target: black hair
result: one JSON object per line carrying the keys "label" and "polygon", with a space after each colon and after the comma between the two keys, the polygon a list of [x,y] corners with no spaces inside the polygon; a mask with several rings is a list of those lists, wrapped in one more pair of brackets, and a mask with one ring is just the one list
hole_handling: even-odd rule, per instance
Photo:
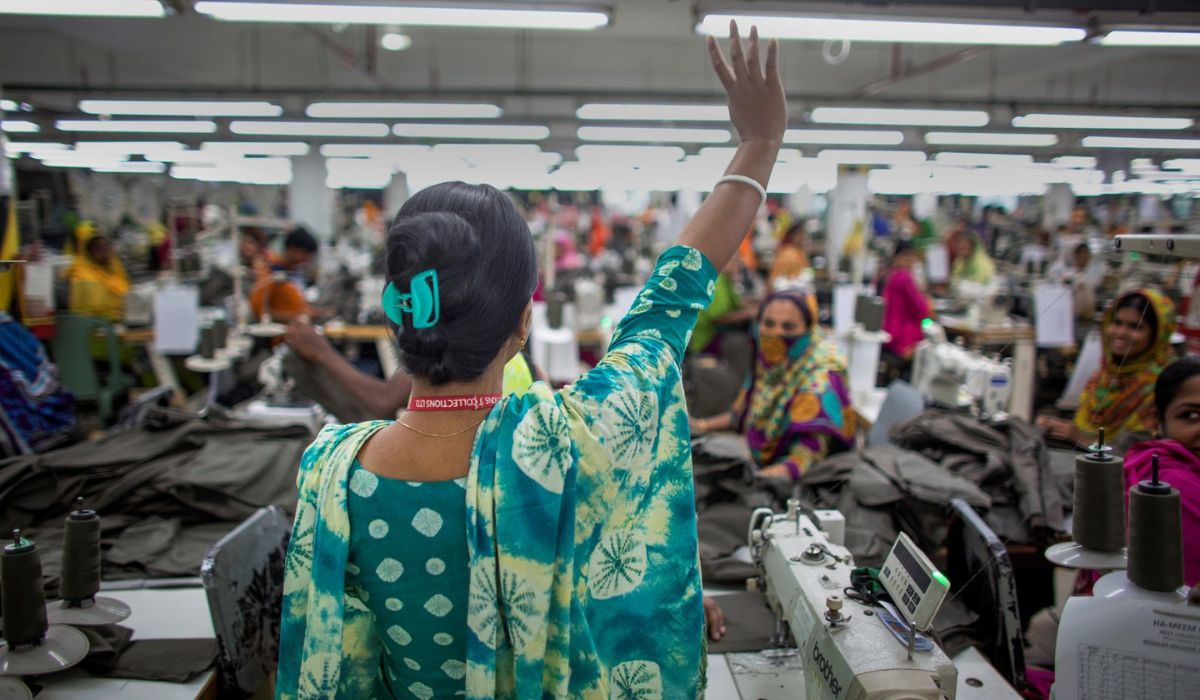
{"label": "black hair", "polygon": [[909,252],[916,252],[916,248],[911,240],[900,239],[896,243],[892,255],[893,259],[901,254]]}
{"label": "black hair", "polygon": [[806,221],[802,219],[792,222],[781,237],[781,243],[791,243],[796,236],[806,233]]}
{"label": "black hair", "polygon": [[1152,347],[1158,335],[1158,319],[1150,300],[1140,292],[1130,292],[1118,298],[1114,303],[1112,318],[1121,310],[1130,309],[1136,312],[1142,320],[1149,328]]}
{"label": "black hair", "polygon": [[475,379],[485,371],[517,329],[537,284],[537,259],[532,237],[523,216],[509,198],[491,186],[449,181],[423,189],[406,202],[397,215],[386,241],[385,270],[387,281],[406,294],[414,276],[428,269],[436,270],[439,279],[440,321],[431,328],[394,327],[402,363],[408,372],[436,384]]}
{"label": "black hair", "polygon": [[294,248],[302,250],[311,254],[315,254],[318,250],[318,244],[316,239],[307,229],[302,226],[297,226],[286,235],[285,242],[285,248]]}
{"label": "black hair", "polygon": [[1085,251],[1091,253],[1090,245],[1085,242],[1081,242],[1074,249],[1073,253],[1077,254],[1080,252]]}
{"label": "black hair", "polygon": [[95,234],[85,242],[84,249],[88,256],[94,258],[95,250],[95,246],[101,243],[110,243],[110,240],[106,236],[99,234]]}
{"label": "black hair", "polygon": [[1166,367],[1159,376],[1155,385],[1155,403],[1159,420],[1160,428],[1165,425],[1166,413],[1169,406],[1176,398],[1183,384],[1189,379],[1200,374],[1200,357],[1190,356],[1178,360]]}

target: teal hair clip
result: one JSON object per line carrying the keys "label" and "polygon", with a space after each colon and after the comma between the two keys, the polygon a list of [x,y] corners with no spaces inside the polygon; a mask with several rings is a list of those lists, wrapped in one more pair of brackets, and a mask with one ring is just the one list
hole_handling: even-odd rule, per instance
{"label": "teal hair clip", "polygon": [[437,270],[429,269],[419,273],[412,278],[409,294],[405,294],[398,291],[393,283],[387,284],[383,296],[383,306],[385,313],[397,326],[405,327],[403,314],[411,315],[411,328],[418,329],[433,327],[440,321],[440,300]]}

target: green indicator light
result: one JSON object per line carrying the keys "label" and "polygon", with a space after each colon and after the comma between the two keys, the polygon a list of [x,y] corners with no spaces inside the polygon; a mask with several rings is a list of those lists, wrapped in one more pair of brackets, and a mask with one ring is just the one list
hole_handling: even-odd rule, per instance
{"label": "green indicator light", "polygon": [[945,575],[937,571],[933,571],[932,575],[934,579],[948,589],[950,587],[950,583],[948,579]]}
{"label": "green indicator light", "polygon": [[934,325],[934,321],[930,318],[926,318],[922,320],[921,325],[923,329],[928,329]]}

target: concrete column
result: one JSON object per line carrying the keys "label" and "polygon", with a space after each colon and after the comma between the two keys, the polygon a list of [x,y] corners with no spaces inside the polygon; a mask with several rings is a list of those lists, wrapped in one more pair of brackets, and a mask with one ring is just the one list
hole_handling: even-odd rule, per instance
{"label": "concrete column", "polygon": [[288,189],[288,206],[289,218],[305,226],[321,241],[330,241],[334,227],[334,192],[326,184],[326,173],[325,158],[318,153],[292,158],[293,179]]}
{"label": "concrete column", "polygon": [[385,220],[389,223],[410,196],[406,174],[402,172],[396,172],[383,192],[383,212]]}
{"label": "concrete column", "polygon": [[[836,186],[829,194],[827,241],[827,254],[831,274],[837,274],[844,244],[850,236],[856,225],[865,225],[866,207],[868,195],[866,169],[853,166],[840,166]],[[860,280],[854,278],[853,282],[857,284]]]}

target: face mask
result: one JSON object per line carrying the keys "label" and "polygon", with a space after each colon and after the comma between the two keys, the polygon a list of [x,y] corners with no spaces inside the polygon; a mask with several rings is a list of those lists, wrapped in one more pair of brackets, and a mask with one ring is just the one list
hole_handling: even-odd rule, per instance
{"label": "face mask", "polygon": [[807,351],[811,343],[812,336],[811,332],[799,335],[787,336],[775,334],[763,334],[759,337],[758,362],[769,368],[800,359]]}

